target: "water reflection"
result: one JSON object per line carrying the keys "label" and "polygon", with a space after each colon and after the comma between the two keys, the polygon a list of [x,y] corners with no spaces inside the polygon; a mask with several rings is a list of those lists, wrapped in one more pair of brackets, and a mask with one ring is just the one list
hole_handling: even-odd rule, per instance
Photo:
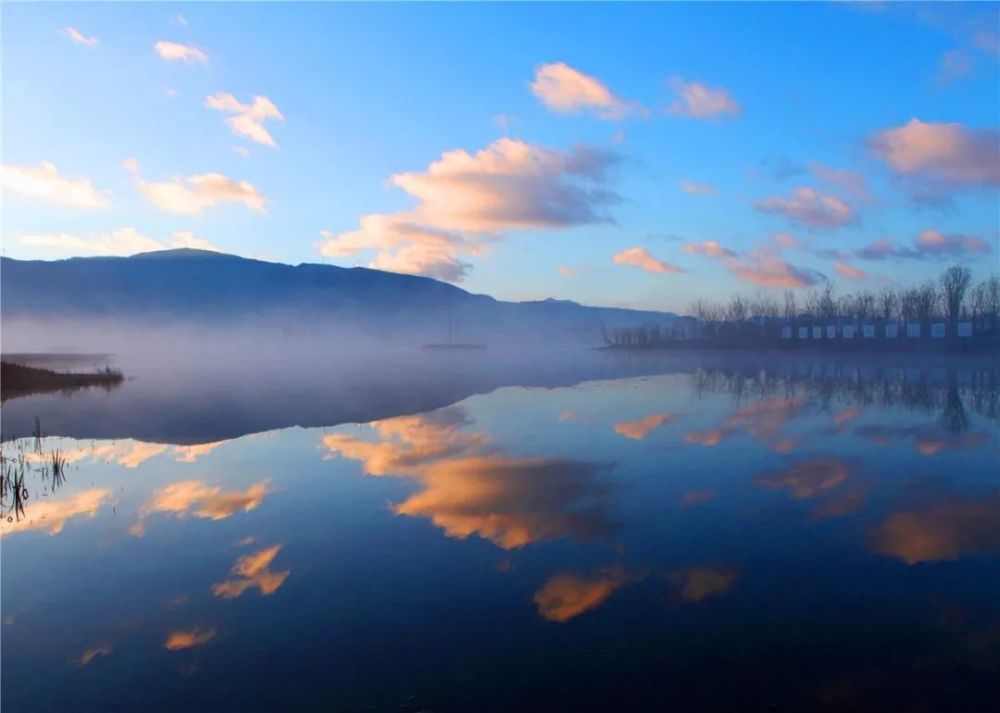
{"label": "water reflection", "polygon": [[[946,709],[955,701],[911,673],[929,661],[948,680],[961,681],[972,710],[994,692],[1000,661],[991,651],[1000,605],[990,594],[1000,586],[1000,497],[996,494],[996,368],[908,368],[777,363],[702,364],[697,370],[552,388],[506,388],[414,415],[405,397],[368,423],[287,429],[225,441],[214,438],[190,446],[127,440],[22,439],[4,442],[5,508],[3,590],[4,662],[5,701],[15,710],[107,710],[125,687],[128,699],[142,709],[400,709],[416,699],[429,710],[453,711],[557,707],[655,709],[667,693],[680,709],[752,709],[762,699],[784,709],[872,710],[912,700],[894,693],[905,681],[933,707]],[[664,682],[655,693],[631,685],[638,679]],[[66,461],[59,478],[53,478],[52,452]],[[22,508],[10,510],[17,471]],[[750,705],[732,690],[754,691]]]}
{"label": "water reflection", "polygon": [[619,589],[646,576],[646,572],[630,572],[620,565],[604,568],[588,574],[560,573],[549,578],[534,595],[534,601],[538,608],[539,616],[549,621],[563,623],[600,606]]}
{"label": "water reflection", "polygon": [[360,461],[368,475],[393,475],[415,480],[421,489],[392,508],[395,514],[427,518],[451,537],[465,538],[475,534],[509,550],[545,540],[567,537],[588,540],[609,534],[615,528],[603,504],[611,486],[601,477],[608,466],[597,463],[565,458],[515,458],[504,455],[488,433],[467,430],[471,423],[463,408],[453,407],[426,415],[403,417],[369,424],[376,441],[341,433],[324,436],[321,443],[332,454]]}

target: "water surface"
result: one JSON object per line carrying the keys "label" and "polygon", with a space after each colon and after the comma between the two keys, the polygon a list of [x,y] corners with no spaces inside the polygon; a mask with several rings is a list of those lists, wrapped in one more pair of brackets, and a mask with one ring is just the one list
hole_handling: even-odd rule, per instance
{"label": "water surface", "polygon": [[[566,363],[514,367],[486,363],[345,368],[333,374],[311,367],[277,378],[184,379],[168,369],[143,374],[116,391],[22,398],[4,404],[5,466],[26,472],[19,511],[6,494],[2,545],[3,701],[4,711],[267,710],[509,711],[514,710],[985,710],[1000,697],[1000,492],[998,485],[1000,374],[990,362],[920,362],[701,357],[623,359],[593,354]],[[60,477],[51,472],[54,451],[68,463]],[[40,415],[42,439],[30,437],[35,415]]]}

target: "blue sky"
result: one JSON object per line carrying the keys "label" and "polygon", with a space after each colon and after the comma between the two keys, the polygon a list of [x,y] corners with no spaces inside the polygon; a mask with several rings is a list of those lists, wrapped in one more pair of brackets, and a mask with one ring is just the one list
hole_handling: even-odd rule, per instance
{"label": "blue sky", "polygon": [[192,245],[289,262],[367,265],[446,278],[472,291],[509,299],[566,298],[582,302],[683,310],[698,297],[759,290],[812,289],[829,277],[843,290],[902,284],[934,276],[953,261],[969,265],[979,278],[999,268],[1000,78],[997,4],[958,5],[714,4],[575,5],[93,4],[3,5],[3,252],[10,257],[46,259]]}

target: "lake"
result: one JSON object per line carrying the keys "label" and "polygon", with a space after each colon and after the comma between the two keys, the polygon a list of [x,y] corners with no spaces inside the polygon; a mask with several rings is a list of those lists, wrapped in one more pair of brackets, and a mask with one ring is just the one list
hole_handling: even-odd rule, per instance
{"label": "lake", "polygon": [[18,398],[3,404],[5,472],[23,471],[19,497],[4,495],[2,594],[3,711],[210,711],[833,710],[987,710],[1000,699],[1000,370],[989,358],[658,355],[569,352],[544,355],[422,354],[400,352],[302,364],[209,369],[196,360],[123,367],[132,378],[120,388]]}

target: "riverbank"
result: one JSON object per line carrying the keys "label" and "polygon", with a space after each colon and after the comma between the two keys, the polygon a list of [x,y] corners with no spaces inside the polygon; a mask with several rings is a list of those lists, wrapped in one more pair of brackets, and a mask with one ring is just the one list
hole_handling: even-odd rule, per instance
{"label": "riverbank", "polygon": [[4,401],[10,398],[39,393],[62,391],[98,386],[112,388],[119,385],[125,378],[120,371],[108,367],[92,372],[61,372],[4,361],[0,365],[0,398]]}

